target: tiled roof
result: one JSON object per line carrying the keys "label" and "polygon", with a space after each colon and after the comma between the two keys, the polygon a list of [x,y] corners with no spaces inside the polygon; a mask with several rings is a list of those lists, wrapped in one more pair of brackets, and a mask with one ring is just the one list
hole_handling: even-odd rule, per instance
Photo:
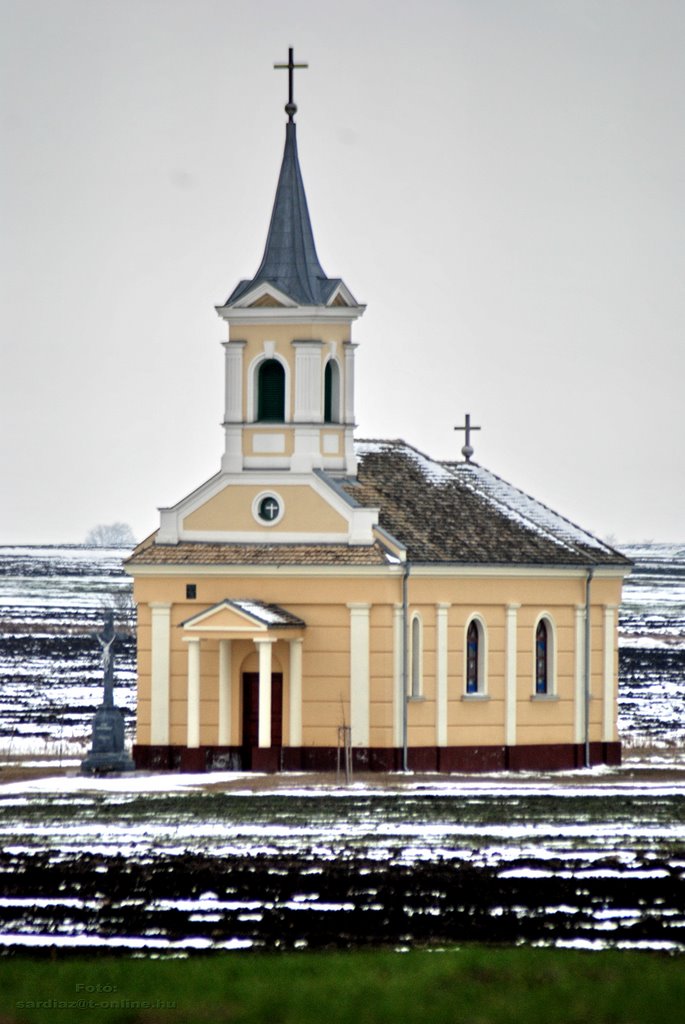
{"label": "tiled roof", "polygon": [[[476,463],[434,461],[403,441],[359,441],[356,446],[359,462],[357,479],[330,479],[331,486],[360,506],[380,509],[379,526],[387,535],[388,548],[377,542],[370,546],[337,544],[252,544],[181,542],[175,545],[156,545],[154,534],[137,546],[126,565],[245,566],[380,566],[398,562],[391,552],[393,539],[406,550],[408,561],[421,564],[587,566],[630,566],[630,559]],[[326,481],[327,473],[317,474]]]}
{"label": "tiled roof", "polygon": [[380,525],[404,545],[409,561],[421,563],[445,563],[515,565],[631,565],[627,558],[596,538],[475,463],[436,462],[402,441],[362,441],[357,443],[359,462],[357,481],[349,480],[343,485],[348,494],[363,506],[380,508]]}
{"label": "tiled roof", "polygon": [[337,544],[230,544],[195,542],[181,542],[175,545],[159,545],[154,543],[154,535],[136,548],[125,565],[185,565],[190,566],[217,565],[326,566],[368,566],[389,564],[384,549],[377,543],[368,546]]}

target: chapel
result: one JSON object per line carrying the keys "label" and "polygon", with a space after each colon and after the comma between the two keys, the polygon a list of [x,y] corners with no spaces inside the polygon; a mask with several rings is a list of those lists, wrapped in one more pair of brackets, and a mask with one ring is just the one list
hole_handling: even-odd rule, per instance
{"label": "chapel", "polygon": [[224,449],[217,473],[160,515],[159,528],[136,548],[124,567],[133,578],[137,616],[137,733],[132,755],[138,768],[190,771],[225,769],[264,771],[335,769],[341,745],[347,746],[357,770],[477,771],[569,768],[621,761],[617,725],[617,614],[629,559],[474,461],[468,416],[461,461],[435,461],[404,440],[355,440],[355,322],[366,310],[342,279],[328,277],[318,258],[299,162],[292,86],[294,63],[291,49],[287,65],[290,85],[284,150],[263,257],[254,277],[240,281],[216,313],[226,323]]}

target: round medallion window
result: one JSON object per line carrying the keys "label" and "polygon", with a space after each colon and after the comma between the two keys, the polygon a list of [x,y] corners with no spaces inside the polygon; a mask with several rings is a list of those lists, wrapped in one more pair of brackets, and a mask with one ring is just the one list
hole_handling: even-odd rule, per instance
{"label": "round medallion window", "polygon": [[264,525],[274,525],[282,518],[283,512],[283,506],[282,502],[278,497],[271,493],[261,493],[255,500],[253,507],[253,511],[258,521]]}

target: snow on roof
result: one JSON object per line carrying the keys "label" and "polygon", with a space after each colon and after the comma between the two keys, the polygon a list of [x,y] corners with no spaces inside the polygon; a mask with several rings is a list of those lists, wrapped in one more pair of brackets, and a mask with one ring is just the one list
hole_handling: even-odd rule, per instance
{"label": "snow on roof", "polygon": [[518,520],[526,527],[536,529],[560,543],[564,543],[566,546],[580,544],[610,553],[610,548],[592,535],[481,466],[473,463],[462,464],[452,464],[454,472],[462,483],[490,502],[503,514]]}
{"label": "snow on roof", "polygon": [[274,626],[290,626],[303,623],[291,614],[276,605],[271,605],[257,600],[233,599],[228,603],[267,625]]}

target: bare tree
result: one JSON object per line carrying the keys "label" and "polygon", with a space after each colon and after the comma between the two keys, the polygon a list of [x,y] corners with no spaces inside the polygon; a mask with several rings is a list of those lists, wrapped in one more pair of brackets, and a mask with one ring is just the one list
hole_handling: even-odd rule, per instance
{"label": "bare tree", "polygon": [[135,546],[136,541],[131,528],[128,524],[121,522],[116,522],[109,525],[100,524],[91,529],[86,535],[85,542],[86,546],[109,547],[118,547],[131,548]]}

